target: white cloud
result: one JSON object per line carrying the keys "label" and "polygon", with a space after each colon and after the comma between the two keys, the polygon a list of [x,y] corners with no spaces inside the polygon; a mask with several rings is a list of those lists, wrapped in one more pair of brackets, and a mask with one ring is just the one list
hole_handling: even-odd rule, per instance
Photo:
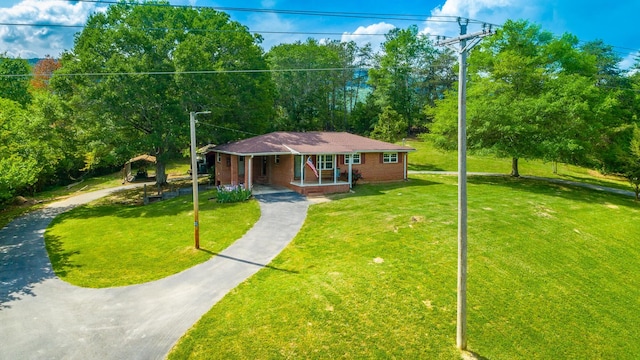
{"label": "white cloud", "polygon": [[340,40],[343,42],[354,41],[358,46],[362,46],[368,43],[371,43],[373,51],[377,52],[380,48],[381,43],[385,41],[385,37],[379,34],[385,34],[396,27],[395,25],[384,22],[377,23],[367,26],[360,26],[353,32],[344,32]]}
{"label": "white cloud", "polygon": [[252,31],[258,31],[264,39],[262,45],[263,48],[267,51],[272,47],[284,43],[292,43],[301,39],[304,35],[297,34],[298,30],[292,21],[284,19],[275,13],[259,13],[261,14],[251,15],[248,19],[247,24]]}
{"label": "white cloud", "polygon": [[624,57],[620,64],[620,68],[623,70],[628,71],[631,75],[639,71],[636,69],[632,69],[633,65],[640,59],[640,52],[633,52]]}
{"label": "white cloud", "polygon": [[[73,45],[74,34],[82,28],[74,28],[51,26],[31,26],[5,25],[0,27],[0,53],[6,52],[10,56],[27,58],[32,57],[42,57],[48,54],[55,57],[65,50],[71,49]],[[97,8],[95,4],[82,2],[73,3],[56,1],[24,0],[8,8],[0,8],[0,23],[27,24],[45,24],[69,26],[80,26],[84,25],[89,15],[96,10],[101,11],[105,8]]]}
{"label": "white cloud", "polygon": [[518,1],[514,0],[447,0],[441,8],[437,7],[432,11],[432,15],[453,16],[458,16],[463,15],[470,18],[474,18],[487,10],[490,10],[502,8],[511,7]]}
{"label": "white cloud", "polygon": [[[455,21],[455,17],[460,17],[500,25],[509,19],[532,18],[536,18],[541,11],[546,7],[549,0],[539,0],[533,2],[529,0],[447,0],[442,6],[434,8],[431,12],[432,19],[425,22],[424,27],[421,32],[433,35],[458,36],[460,29],[459,25]],[[468,32],[472,32],[480,30],[480,25],[472,24],[468,27]],[[443,22],[437,20],[448,20],[454,22]]]}

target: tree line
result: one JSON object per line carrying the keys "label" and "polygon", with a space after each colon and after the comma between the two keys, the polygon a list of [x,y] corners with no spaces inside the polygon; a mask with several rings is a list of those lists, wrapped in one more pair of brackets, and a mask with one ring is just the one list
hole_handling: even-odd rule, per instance
{"label": "tree line", "polygon": [[[121,2],[90,16],[84,29],[75,36],[74,47],[56,59],[48,57],[30,68],[26,61],[0,56],[0,75],[0,92],[0,202],[10,200],[14,195],[38,191],[47,187],[76,181],[80,176],[116,170],[130,157],[143,153],[157,156],[157,181],[166,182],[164,165],[189,147],[189,111],[212,111],[199,119],[198,142],[218,144],[272,131],[347,131],[390,141],[423,133],[442,149],[455,147],[457,63],[452,51],[437,46],[415,26],[388,32],[379,52],[373,52],[371,45],[313,39],[278,45],[265,52],[260,46],[262,38],[222,12],[211,9],[162,6],[139,6],[134,2]],[[599,42],[581,43],[570,33],[558,38],[525,21],[509,21],[494,35],[484,40],[469,56],[468,115],[470,150],[488,151],[515,159],[534,158],[593,166],[607,172],[631,173],[632,164],[640,162],[640,136],[637,129],[639,77],[620,70],[620,59],[609,45]]]}
{"label": "tree line", "polygon": [[[640,110],[640,62],[635,62],[635,72],[624,72],[620,67],[621,59],[610,46],[600,41],[582,43],[570,33],[557,37],[535,25],[524,21],[507,21],[497,34],[484,39],[480,46],[470,55],[467,103],[467,121],[468,148],[472,151],[481,151],[512,159],[512,176],[519,176],[518,159],[542,159],[552,163],[563,162],[597,169],[603,173],[623,174],[629,179],[637,194],[640,174],[640,133],[638,129]],[[457,134],[457,92],[448,89],[447,94],[432,107],[425,108],[426,113],[434,119],[429,125],[429,138],[442,148],[454,148]]]}

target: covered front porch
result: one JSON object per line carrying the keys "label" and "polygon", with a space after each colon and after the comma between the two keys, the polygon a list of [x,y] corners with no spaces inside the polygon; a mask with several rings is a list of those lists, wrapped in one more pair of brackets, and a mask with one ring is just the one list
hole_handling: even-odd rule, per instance
{"label": "covered front porch", "polygon": [[339,193],[348,192],[352,185],[351,173],[352,175],[351,161],[342,170],[338,165],[339,155],[349,157],[351,154],[298,154],[293,156],[294,162],[294,180],[288,184],[296,191],[305,195]]}
{"label": "covered front porch", "polygon": [[[219,185],[240,185],[251,190],[256,185],[282,186],[304,195],[322,194],[348,192],[351,187],[351,166],[346,164],[342,170],[338,165],[339,154],[255,154],[243,156],[228,153],[224,158],[220,158],[217,171],[218,175],[216,179]],[[339,156],[350,156],[342,154]]]}
{"label": "covered front porch", "polygon": [[323,183],[319,183],[316,181],[295,181],[290,183],[290,187],[295,191],[301,194],[309,196],[316,195],[336,193],[341,193],[348,192],[351,186],[349,182],[344,181],[340,181]]}

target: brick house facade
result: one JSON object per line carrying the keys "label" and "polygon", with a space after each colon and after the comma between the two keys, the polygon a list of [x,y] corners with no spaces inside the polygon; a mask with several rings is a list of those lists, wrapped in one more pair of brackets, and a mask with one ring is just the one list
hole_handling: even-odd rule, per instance
{"label": "brick house facade", "polygon": [[213,152],[215,171],[215,180],[217,185],[242,185],[250,188],[255,184],[283,186],[305,195],[347,192],[351,188],[354,172],[361,174],[360,183],[370,183],[407,180],[407,161],[408,153],[416,149],[397,145],[343,132],[275,132],[227,144],[215,146],[208,151]]}

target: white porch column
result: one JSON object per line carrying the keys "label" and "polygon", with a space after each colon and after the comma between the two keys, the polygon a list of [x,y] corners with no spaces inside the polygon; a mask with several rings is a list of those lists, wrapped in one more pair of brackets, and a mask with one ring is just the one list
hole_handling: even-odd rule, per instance
{"label": "white porch column", "polygon": [[334,154],[333,157],[333,165],[334,163],[333,170],[333,174],[334,184],[338,183],[337,182],[338,177],[337,175],[337,171],[336,171],[338,167],[337,160],[337,154]]}
{"label": "white porch column", "polygon": [[408,163],[407,165],[408,154],[406,151],[404,154],[404,180],[407,180],[408,178]]}
{"label": "white porch column", "polygon": [[317,172],[318,172],[318,184],[321,185],[322,183],[322,168],[320,165],[320,160],[319,162],[320,157],[321,156],[316,154],[316,164],[315,164]]}
{"label": "white porch column", "polygon": [[344,155],[349,157],[348,166],[348,176],[349,188],[352,188],[352,169],[353,155],[351,154],[347,155]]}
{"label": "white porch column", "polygon": [[251,154],[247,163],[248,164],[248,168],[246,172],[246,173],[248,177],[245,181],[246,187],[244,187],[248,190],[251,190],[252,188],[252,170],[253,164],[252,166],[254,156],[252,155]]}
{"label": "white porch column", "polygon": [[300,182],[300,186],[303,186],[304,184],[305,163],[306,160],[305,159],[303,154],[301,157],[301,167]]}

